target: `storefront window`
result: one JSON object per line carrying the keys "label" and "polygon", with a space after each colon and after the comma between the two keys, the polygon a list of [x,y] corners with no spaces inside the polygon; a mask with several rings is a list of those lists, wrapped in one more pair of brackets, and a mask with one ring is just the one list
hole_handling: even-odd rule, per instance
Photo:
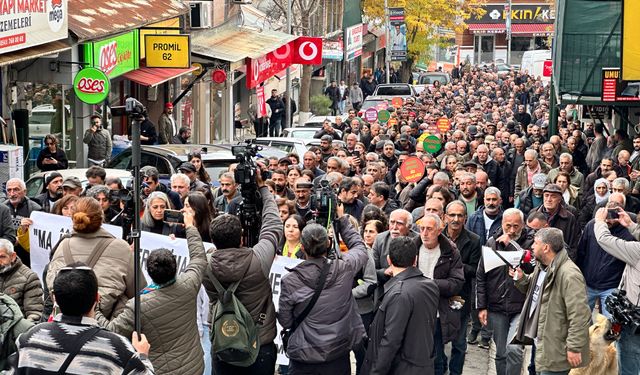
{"label": "storefront window", "polygon": [[476,63],[488,63],[493,62],[494,58],[494,45],[495,35],[476,35],[474,39],[474,52]]}
{"label": "storefront window", "polygon": [[532,41],[533,41],[532,37],[512,37],[511,44],[511,56],[510,63],[518,65],[521,63],[524,52],[532,49]]}
{"label": "storefront window", "polygon": [[[22,95],[20,99],[21,107],[29,109],[29,152],[25,166],[29,174],[37,172],[36,159],[42,148],[44,137],[49,134],[55,134],[58,138],[60,146],[64,148],[70,162],[75,160],[75,147],[74,122],[72,116],[74,99],[74,93],[70,88],[55,84],[44,84],[25,82],[17,84],[21,89]],[[64,98],[64,110],[61,108]]]}

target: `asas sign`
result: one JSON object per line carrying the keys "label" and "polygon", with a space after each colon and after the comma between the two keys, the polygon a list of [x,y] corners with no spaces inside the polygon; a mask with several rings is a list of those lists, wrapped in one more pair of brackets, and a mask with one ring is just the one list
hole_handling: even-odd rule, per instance
{"label": "asas sign", "polygon": [[110,81],[104,72],[98,69],[89,67],[81,70],[75,75],[73,87],[76,95],[82,102],[89,104],[98,104],[103,102],[108,96],[110,85]]}
{"label": "asas sign", "polygon": [[190,41],[188,33],[181,35],[145,35],[145,46],[146,66],[158,68],[190,68]]}
{"label": "asas sign", "polygon": [[132,70],[138,69],[139,65],[139,44],[137,30],[136,30],[111,38],[91,43],[84,44],[84,48],[85,62],[89,63],[91,66],[96,67],[103,71],[109,78],[114,78]]}
{"label": "asas sign", "polygon": [[35,46],[62,39],[66,39],[68,35],[68,0],[39,0],[35,1],[19,0],[0,0],[0,54]]}

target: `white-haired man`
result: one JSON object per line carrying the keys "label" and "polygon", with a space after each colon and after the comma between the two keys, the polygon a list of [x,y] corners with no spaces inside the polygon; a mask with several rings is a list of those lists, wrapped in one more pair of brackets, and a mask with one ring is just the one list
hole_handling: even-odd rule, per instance
{"label": "white-haired man", "polygon": [[25,318],[34,322],[39,322],[40,320],[43,308],[43,290],[37,274],[24,264],[17,255],[11,242],[5,239],[0,239],[0,287],[3,292],[15,300],[19,307]]}

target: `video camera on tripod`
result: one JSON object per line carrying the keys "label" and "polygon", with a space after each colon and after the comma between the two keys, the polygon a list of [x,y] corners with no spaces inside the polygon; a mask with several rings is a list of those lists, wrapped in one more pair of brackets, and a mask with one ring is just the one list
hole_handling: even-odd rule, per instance
{"label": "video camera on tripod", "polygon": [[324,179],[320,181],[320,185],[311,197],[311,210],[312,220],[323,227],[328,231],[333,227],[333,240],[330,249],[328,249],[328,257],[332,259],[340,258],[339,241],[339,229],[336,222],[338,204],[340,204],[336,193],[331,185],[329,180]]}
{"label": "video camera on tripod", "polygon": [[611,330],[618,334],[619,334],[622,326],[626,326],[630,329],[632,333],[636,335],[640,334],[640,307],[637,306],[630,302],[626,295],[626,291],[624,290],[616,289],[606,298],[605,303],[607,309],[611,315],[612,326]]}
{"label": "video camera on tripod", "polygon": [[[243,240],[245,245],[250,247],[254,245],[258,242],[258,236],[261,225],[262,203],[262,199],[258,190],[257,179],[256,181],[258,167],[253,158],[257,156],[262,147],[252,143],[249,139],[245,145],[232,146],[232,153],[238,162],[234,175],[236,183],[240,185],[242,200],[239,205],[237,214],[241,221],[243,229]],[[270,179],[270,173],[266,171],[261,171],[261,176],[263,180]]]}

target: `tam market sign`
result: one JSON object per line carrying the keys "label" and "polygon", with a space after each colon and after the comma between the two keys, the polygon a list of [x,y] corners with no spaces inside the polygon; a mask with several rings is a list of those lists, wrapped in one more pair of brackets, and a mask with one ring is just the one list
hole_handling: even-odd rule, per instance
{"label": "tam market sign", "polygon": [[136,30],[130,32],[96,42],[83,44],[84,48],[84,59],[90,66],[98,68],[102,71],[110,78],[114,78],[128,72],[139,68],[139,48],[138,31]]}
{"label": "tam market sign", "polygon": [[36,1],[16,0],[0,0],[0,54],[23,49],[67,38],[68,34],[68,0],[40,0]]}

